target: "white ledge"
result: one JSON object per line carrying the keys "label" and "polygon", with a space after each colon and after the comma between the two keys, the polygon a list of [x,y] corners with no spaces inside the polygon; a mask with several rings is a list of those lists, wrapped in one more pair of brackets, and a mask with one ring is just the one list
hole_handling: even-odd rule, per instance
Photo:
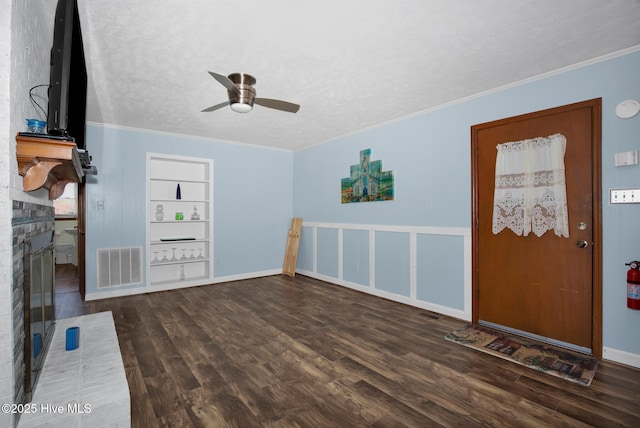
{"label": "white ledge", "polygon": [[[82,316],[57,320],[56,327],[46,358],[44,366],[37,382],[31,402],[24,405],[25,409],[19,420],[18,428],[27,428],[44,426],[69,427],[131,427],[130,406],[130,394],[111,311]],[[79,348],[72,351],[65,351],[67,328],[75,326],[80,328]]]}

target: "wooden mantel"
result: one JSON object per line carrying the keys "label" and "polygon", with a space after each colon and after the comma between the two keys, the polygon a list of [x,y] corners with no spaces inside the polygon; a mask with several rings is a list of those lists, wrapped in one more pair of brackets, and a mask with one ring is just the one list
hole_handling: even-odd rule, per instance
{"label": "wooden mantel", "polygon": [[49,191],[49,199],[53,200],[61,196],[67,183],[80,182],[84,176],[76,144],[72,141],[16,135],[17,144],[16,151],[19,173],[23,178],[23,186],[25,191],[33,191],[43,187]]}

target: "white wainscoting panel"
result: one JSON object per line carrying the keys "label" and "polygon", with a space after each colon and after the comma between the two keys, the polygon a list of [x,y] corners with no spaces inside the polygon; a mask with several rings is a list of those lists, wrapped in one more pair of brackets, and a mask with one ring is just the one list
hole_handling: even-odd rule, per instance
{"label": "white wainscoting panel", "polygon": [[[301,246],[301,252],[311,248],[311,263],[304,263],[309,258],[307,254],[298,260],[304,262],[299,263],[296,272],[315,278],[388,299],[468,321],[471,321],[471,310],[472,306],[471,293],[471,228],[379,225],[312,222],[304,221],[303,226],[303,239],[309,236],[313,242]],[[429,283],[426,287],[439,287],[445,294],[453,290],[462,290],[459,294],[460,305],[426,300],[419,296],[427,294],[431,295],[444,293],[426,293],[419,287],[425,287],[423,281],[419,281],[420,264],[419,249],[419,238],[430,235],[460,237],[463,247],[458,260],[450,260],[442,269],[450,269],[442,274],[461,279],[458,283]],[[408,264],[408,295],[381,287],[380,270],[376,276],[376,259],[380,263],[380,247],[376,253],[376,233],[388,232],[408,235],[408,249],[404,249],[397,262],[403,264]],[[345,266],[345,231],[358,231],[368,231],[368,281],[360,283],[344,279],[345,269],[358,270],[352,266]],[[337,248],[318,248],[318,229],[334,229],[337,233]],[[318,257],[332,257],[332,254],[318,254],[322,251],[326,253],[333,252],[337,258],[337,275],[318,271]],[[404,253],[408,253],[408,261],[401,258]],[[453,293],[455,299],[459,298],[457,294]]]}

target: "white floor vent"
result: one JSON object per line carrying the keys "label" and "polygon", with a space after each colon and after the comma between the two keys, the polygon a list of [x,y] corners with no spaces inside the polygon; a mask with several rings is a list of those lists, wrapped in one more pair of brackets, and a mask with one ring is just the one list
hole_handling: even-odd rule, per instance
{"label": "white floor vent", "polygon": [[132,247],[128,248],[97,249],[97,272],[98,288],[105,288],[140,283],[142,282],[142,256],[141,258],[142,247]]}

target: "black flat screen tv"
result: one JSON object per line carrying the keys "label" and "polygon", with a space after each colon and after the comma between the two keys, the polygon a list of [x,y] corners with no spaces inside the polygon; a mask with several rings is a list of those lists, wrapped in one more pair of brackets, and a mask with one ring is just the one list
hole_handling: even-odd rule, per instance
{"label": "black flat screen tv", "polygon": [[47,122],[47,133],[51,135],[73,139],[79,149],[86,149],[85,140],[85,129],[87,78],[83,43],[77,5],[77,0],[58,0],[55,17],[53,41],[50,60],[50,80]]}

